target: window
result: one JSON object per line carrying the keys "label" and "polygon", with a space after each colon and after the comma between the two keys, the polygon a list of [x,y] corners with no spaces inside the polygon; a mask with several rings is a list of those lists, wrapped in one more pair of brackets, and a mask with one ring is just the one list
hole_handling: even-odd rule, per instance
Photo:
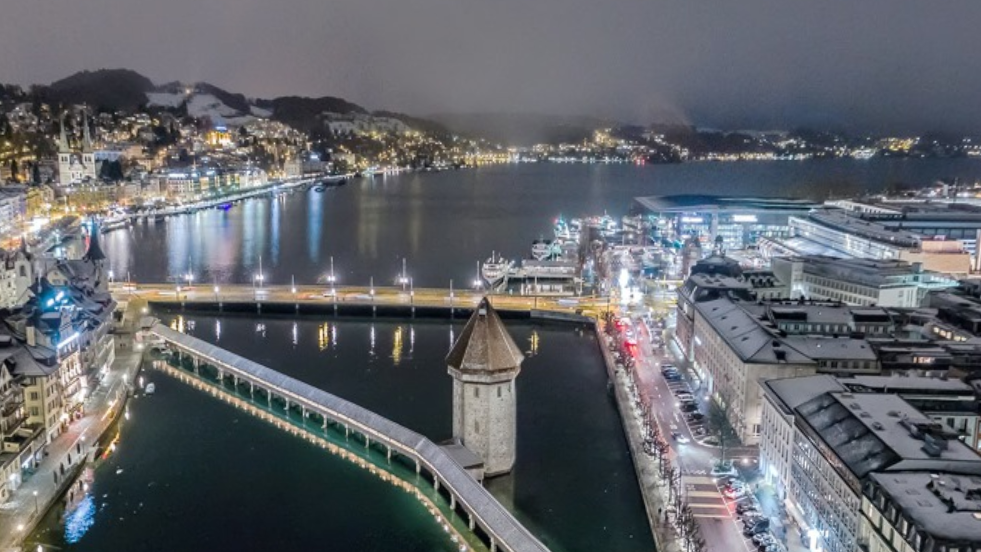
{"label": "window", "polygon": [[474,389],[474,398],[479,397],[479,389],[480,388],[476,387]]}
{"label": "window", "polygon": [[38,416],[39,414],[39,409],[36,407],[31,407],[30,410],[30,415],[33,416]]}
{"label": "window", "polygon": [[30,394],[30,398],[32,401],[36,401],[39,400],[39,396],[38,392],[31,392]]}

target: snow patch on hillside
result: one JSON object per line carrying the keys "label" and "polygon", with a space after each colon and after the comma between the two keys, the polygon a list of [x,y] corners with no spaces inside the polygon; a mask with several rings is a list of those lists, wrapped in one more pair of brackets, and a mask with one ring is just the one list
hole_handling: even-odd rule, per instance
{"label": "snow patch on hillside", "polygon": [[176,108],[185,100],[186,96],[183,94],[160,92],[147,92],[148,104],[152,106],[157,106],[169,108]]}

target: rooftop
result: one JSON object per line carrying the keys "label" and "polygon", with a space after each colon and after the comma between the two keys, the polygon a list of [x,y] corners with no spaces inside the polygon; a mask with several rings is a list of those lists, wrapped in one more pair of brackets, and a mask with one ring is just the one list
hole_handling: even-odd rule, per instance
{"label": "rooftop", "polygon": [[524,355],[512,339],[505,326],[486,296],[481,301],[461,332],[446,359],[447,364],[451,367],[460,370],[493,372],[517,369],[524,360]]}
{"label": "rooftop", "polygon": [[891,470],[938,470],[981,475],[981,457],[953,435],[947,434],[939,424],[918,411],[897,395],[883,394],[861,394],[837,391],[821,394],[797,407],[798,414],[819,436],[856,477],[862,478],[873,472]]}
{"label": "rooftop", "polygon": [[900,507],[904,516],[915,524],[920,532],[925,532],[941,540],[981,543],[981,476],[962,476],[945,473],[905,472],[893,473],[872,473],[871,478],[890,499]]}
{"label": "rooftop", "polygon": [[679,195],[639,197],[635,199],[640,205],[651,211],[658,212],[685,212],[718,210],[723,211],[785,211],[805,213],[811,209],[816,208],[818,204],[804,199],[744,196],[740,197],[691,194]]}
{"label": "rooftop", "polygon": [[912,375],[908,376],[902,376],[895,374],[890,376],[878,376],[858,375],[841,380],[841,383],[847,386],[854,391],[860,392],[864,389],[870,391],[888,391],[903,392],[916,391],[937,392],[941,394],[954,394],[961,393],[973,395],[973,389],[969,384],[957,379],[944,379]]}
{"label": "rooftop", "polygon": [[840,210],[824,210],[812,211],[805,219],[826,227],[898,247],[918,248],[922,238],[914,233],[900,229],[887,227],[878,223],[864,220],[847,214]]}

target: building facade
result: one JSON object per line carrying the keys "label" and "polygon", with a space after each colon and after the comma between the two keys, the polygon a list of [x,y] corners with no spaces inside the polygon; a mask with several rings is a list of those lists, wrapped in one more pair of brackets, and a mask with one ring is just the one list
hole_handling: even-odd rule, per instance
{"label": "building facade", "polygon": [[839,301],[852,305],[874,305],[886,307],[918,308],[926,294],[932,291],[955,287],[958,283],[953,278],[934,272],[923,270],[922,264],[895,260],[853,259],[813,255],[809,256],[777,257],[770,260],[773,271],[777,278],[789,287],[789,298],[807,298]]}

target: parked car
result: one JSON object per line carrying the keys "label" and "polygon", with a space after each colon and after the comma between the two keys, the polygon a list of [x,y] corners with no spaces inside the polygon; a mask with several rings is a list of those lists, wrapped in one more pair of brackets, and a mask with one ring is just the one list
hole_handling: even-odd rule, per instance
{"label": "parked car", "polygon": [[[694,411],[696,412],[689,412],[687,415],[687,419],[691,421],[698,421],[702,420],[706,416],[700,412]],[[717,474],[712,474],[715,475],[719,475]]]}
{"label": "parked car", "polygon": [[747,514],[751,512],[759,512],[759,506],[755,501],[749,500],[738,503],[736,507],[736,513],[742,515]]}
{"label": "parked car", "polygon": [[690,442],[689,438],[679,432],[672,432],[671,435],[673,440],[674,440],[680,444],[686,444]]}
{"label": "parked car", "polygon": [[691,403],[683,403],[680,407],[683,412],[692,413],[697,412],[698,408],[697,404]]}

